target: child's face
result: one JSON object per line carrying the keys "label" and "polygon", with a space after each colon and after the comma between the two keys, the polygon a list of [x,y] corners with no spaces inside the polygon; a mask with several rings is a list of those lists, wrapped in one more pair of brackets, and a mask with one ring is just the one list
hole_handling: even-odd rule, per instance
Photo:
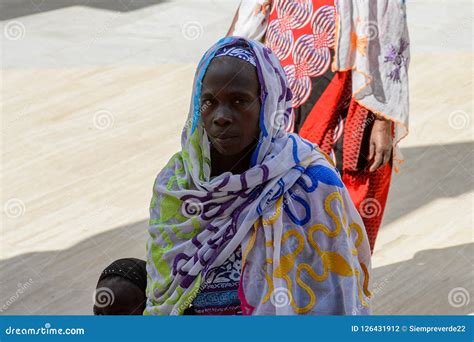
{"label": "child's face", "polygon": [[145,296],[145,289],[141,289],[133,283],[121,277],[116,276],[107,278],[100,282],[96,290],[94,305],[93,310],[95,315],[142,315],[145,308],[146,297]]}

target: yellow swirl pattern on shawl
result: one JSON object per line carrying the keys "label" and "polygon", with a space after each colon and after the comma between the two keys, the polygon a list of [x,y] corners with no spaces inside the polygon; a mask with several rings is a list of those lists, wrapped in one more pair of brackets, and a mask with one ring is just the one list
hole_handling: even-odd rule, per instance
{"label": "yellow swirl pattern on shawl", "polygon": [[[324,202],[324,209],[333,222],[335,228],[332,230],[324,224],[314,224],[308,229],[307,236],[309,244],[320,257],[324,271],[320,275],[308,263],[302,263],[295,265],[295,258],[303,251],[305,243],[305,237],[297,228],[287,230],[282,237],[281,245],[284,245],[291,236],[296,240],[297,244],[291,253],[281,256],[278,265],[273,272],[273,277],[282,279],[286,282],[287,288],[290,294],[290,301],[294,311],[298,314],[308,313],[317,303],[317,296],[308,284],[303,281],[301,274],[304,270],[314,280],[318,282],[324,282],[329,276],[329,272],[345,277],[356,277],[360,302],[364,307],[369,305],[364,299],[363,292],[367,297],[371,295],[368,289],[368,272],[366,266],[361,264],[362,270],[364,274],[364,282],[362,287],[360,284],[360,270],[351,267],[350,263],[341,255],[336,252],[322,250],[315,238],[315,233],[319,231],[331,238],[336,238],[341,234],[343,227],[350,238],[351,231],[356,231],[358,234],[355,243],[355,247],[359,246],[363,240],[362,228],[357,224],[353,222],[347,226],[347,218],[343,200],[340,192],[332,192],[326,198]],[[290,271],[296,266],[296,282],[307,294],[309,298],[309,303],[301,307],[294,301],[293,290],[294,285],[289,275]],[[262,303],[266,303],[270,298],[274,288],[273,279],[267,272],[265,276],[268,286],[268,291],[263,298]],[[278,201],[277,209],[275,215],[268,219],[262,220],[264,225],[271,225],[280,217],[282,196]],[[333,202],[340,204],[343,215],[342,219],[336,214],[331,206]],[[356,249],[351,252],[354,255],[358,254]],[[267,264],[272,262],[272,260],[267,260]]]}

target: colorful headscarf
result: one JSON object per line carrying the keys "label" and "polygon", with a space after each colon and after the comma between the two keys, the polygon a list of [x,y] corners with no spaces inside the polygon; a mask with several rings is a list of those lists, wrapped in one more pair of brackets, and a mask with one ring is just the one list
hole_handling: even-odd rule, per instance
{"label": "colorful headscarf", "polygon": [[[197,67],[188,121],[183,130],[181,151],[174,155],[156,179],[151,203],[147,267],[148,275],[146,315],[182,314],[194,299],[208,270],[223,263],[240,245],[242,252],[242,266],[239,296],[244,314],[369,314],[369,288],[370,252],[363,224],[336,170],[317,147],[295,134],[287,134],[285,124],[291,116],[291,97],[282,68],[276,56],[265,46],[255,41],[231,37],[222,39],[207,51]],[[200,96],[203,78],[210,63],[218,51],[233,46],[244,46],[253,53],[261,89],[260,138],[252,156],[250,168],[242,174],[225,173],[211,178],[210,144],[200,116]]]}
{"label": "colorful headscarf", "polygon": [[215,58],[220,57],[226,56],[229,57],[234,57],[247,62],[256,67],[256,62],[255,58],[253,54],[248,48],[249,47],[241,46],[233,46],[231,47],[225,47],[220,50],[216,53]]}

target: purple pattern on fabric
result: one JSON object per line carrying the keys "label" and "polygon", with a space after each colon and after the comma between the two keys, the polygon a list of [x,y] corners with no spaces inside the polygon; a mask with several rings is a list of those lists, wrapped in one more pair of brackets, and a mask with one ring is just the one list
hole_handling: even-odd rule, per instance
{"label": "purple pattern on fabric", "polygon": [[207,224],[205,229],[214,233],[217,233],[219,229],[211,223],[208,224],[208,226]]}
{"label": "purple pattern on fabric", "polygon": [[[256,66],[257,74],[260,85],[260,90],[261,104],[260,115],[259,126],[262,132],[263,136],[267,136],[268,132],[265,126],[264,121],[264,110],[266,101],[268,94],[262,71],[261,65],[258,59],[256,59]],[[260,148],[261,143],[260,141],[252,155],[252,166],[256,165],[256,160],[258,156],[258,152]]]}
{"label": "purple pattern on fabric", "polygon": [[[262,68],[257,58],[256,62],[256,66],[257,74],[260,85],[260,89],[261,107],[259,115],[260,116],[259,121],[259,125],[261,133],[264,137],[268,136],[268,132],[265,126],[264,117],[264,110],[268,94],[268,93],[262,72]],[[251,166],[255,166],[256,164],[261,145],[262,145],[262,142],[259,138],[259,142],[253,152],[251,159]]]}
{"label": "purple pattern on fabric", "polygon": [[261,190],[257,192],[253,191],[251,196],[249,196],[245,202],[237,209],[232,213],[231,218],[232,216],[231,224],[227,228],[224,233],[219,244],[218,248],[214,251],[212,255],[207,262],[207,265],[203,268],[205,272],[208,270],[210,265],[215,261],[222,250],[226,246],[228,242],[235,234],[237,229],[236,224],[237,226],[237,219],[242,211],[254,201],[260,194]]}
{"label": "purple pattern on fabric", "polygon": [[214,58],[223,57],[225,56],[238,58],[253,65],[254,66],[256,66],[256,59],[252,51],[251,51],[245,47],[239,46],[234,46],[230,47],[224,47],[218,51],[216,53]]}
{"label": "purple pattern on fabric", "polygon": [[199,241],[197,237],[199,236],[197,235],[195,235],[192,239],[192,241],[193,245],[197,247],[199,250],[202,246],[202,245],[200,241]]}
{"label": "purple pattern on fabric", "polygon": [[175,258],[173,262],[173,275],[175,275],[178,273],[184,276],[188,274],[188,272],[182,271],[178,266],[179,261],[183,260],[183,258],[186,262],[190,260],[191,257],[184,253],[179,253]]}
{"label": "purple pattern on fabric", "polygon": [[[286,87],[285,83],[285,79],[277,68],[273,67],[274,70],[279,79],[280,84],[282,92],[281,90],[281,92],[278,99],[278,102],[281,102],[285,97],[286,99],[286,93],[285,91]],[[273,64],[271,60],[268,52],[264,50],[264,56],[269,65],[271,65]]]}
{"label": "purple pattern on fabric", "polygon": [[230,196],[234,196],[235,195],[242,198],[246,198],[250,195],[245,192],[248,191],[244,189],[244,190],[233,191],[229,191],[227,194]]}
{"label": "purple pattern on fabric", "polygon": [[398,47],[390,43],[387,54],[385,57],[384,63],[392,63],[394,67],[392,71],[387,75],[391,80],[398,83],[401,82],[401,69],[404,67],[406,71],[408,67],[408,58],[404,56],[404,52],[405,52],[409,44],[402,38]]}
{"label": "purple pattern on fabric", "polygon": [[220,190],[222,188],[229,183],[230,179],[230,176],[227,176],[226,178],[222,180],[222,181],[218,186],[213,189],[216,192]]}
{"label": "purple pattern on fabric", "polygon": [[[214,238],[209,238],[208,242],[207,240],[207,245],[214,249],[218,248],[220,246],[216,243],[218,243],[218,241],[222,239],[222,236],[218,236]],[[205,259],[200,259],[203,260]]]}
{"label": "purple pattern on fabric", "polygon": [[188,288],[193,282],[195,280],[197,276],[187,274],[189,275],[184,276],[180,284],[180,286],[184,288]]}
{"label": "purple pattern on fabric", "polygon": [[262,183],[265,183],[267,180],[268,182],[269,172],[268,166],[264,165],[260,165],[262,166],[258,166],[263,170],[263,174]]}
{"label": "purple pattern on fabric", "polygon": [[[204,208],[203,212],[201,216],[204,220],[209,220],[220,216],[239,198],[235,197],[223,203],[210,203],[205,205]],[[219,208],[214,214],[210,215],[207,214],[214,209]]]}
{"label": "purple pattern on fabric", "polygon": [[242,189],[247,189],[247,187],[246,174],[244,173],[240,175],[240,177],[241,185]]}

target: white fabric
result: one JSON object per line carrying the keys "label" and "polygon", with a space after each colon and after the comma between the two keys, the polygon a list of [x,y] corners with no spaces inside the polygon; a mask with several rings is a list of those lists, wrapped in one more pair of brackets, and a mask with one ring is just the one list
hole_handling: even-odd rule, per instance
{"label": "white fabric", "polygon": [[265,6],[271,1],[265,0],[242,0],[238,12],[238,19],[234,27],[233,36],[238,36],[261,41],[266,31],[268,20],[268,16],[269,12]]}
{"label": "white fabric", "polygon": [[394,144],[395,150],[394,160],[397,161],[402,159],[396,147],[399,141],[408,134],[409,110],[408,86],[409,42],[405,1],[401,0],[337,0],[336,5],[338,28],[336,34],[336,53],[333,65],[333,70],[352,70],[352,88],[353,96],[361,105],[375,113],[391,120],[396,123]]}

